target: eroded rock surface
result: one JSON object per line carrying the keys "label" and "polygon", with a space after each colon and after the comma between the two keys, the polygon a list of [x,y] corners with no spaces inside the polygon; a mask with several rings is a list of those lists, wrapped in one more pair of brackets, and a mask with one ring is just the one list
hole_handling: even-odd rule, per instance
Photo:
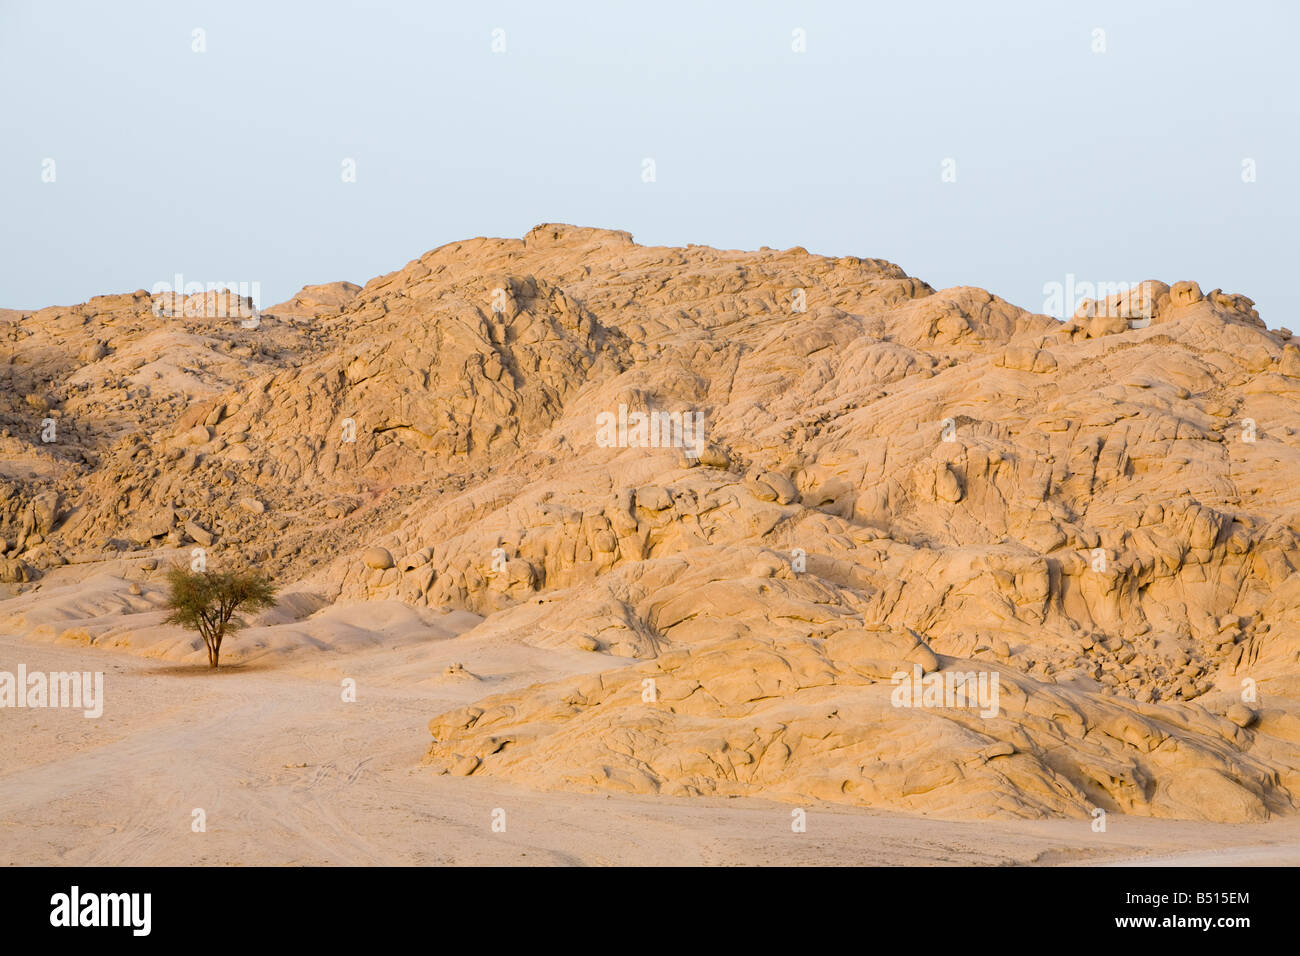
{"label": "eroded rock surface", "polygon": [[[122,559],[164,561],[204,548],[211,562],[260,563],[308,604],[371,602],[483,614],[475,632],[541,648],[606,655],[607,669],[484,698],[432,720],[428,763],[449,773],[497,774],[533,786],[829,800],[958,816],[1125,813],[1240,822],[1292,811],[1300,777],[1300,342],[1264,326],[1247,297],[1153,281],[1057,322],[972,287],[937,291],[884,260],[636,245],[627,233],[544,224],[520,240],[476,239],[447,245],[365,285],[310,286],[247,329],[232,317],[135,292],[32,313],[0,312],[5,386],[0,405],[0,578],[21,595],[21,612],[0,603],[0,627],[84,625],[34,610],[39,593]],[[894,674],[997,676],[998,707],[898,705]],[[158,615],[155,602],[125,594],[120,612]]]}

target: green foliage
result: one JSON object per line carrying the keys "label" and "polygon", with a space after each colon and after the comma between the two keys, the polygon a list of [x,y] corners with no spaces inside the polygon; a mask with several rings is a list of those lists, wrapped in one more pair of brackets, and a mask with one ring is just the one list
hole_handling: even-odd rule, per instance
{"label": "green foliage", "polygon": [[167,606],[171,611],[165,621],[200,632],[208,651],[209,666],[219,667],[220,648],[224,637],[244,626],[244,622],[233,615],[238,608],[253,610],[271,607],[274,603],[275,586],[268,576],[258,571],[197,572],[180,565],[169,568],[166,576],[169,587]]}

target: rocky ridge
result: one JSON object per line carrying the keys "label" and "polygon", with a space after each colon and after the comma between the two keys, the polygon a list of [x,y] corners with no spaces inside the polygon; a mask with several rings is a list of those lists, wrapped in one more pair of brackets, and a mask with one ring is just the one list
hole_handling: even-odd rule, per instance
{"label": "rocky ridge", "polygon": [[[884,260],[818,257],[803,251],[639,247],[627,233],[543,224],[520,240],[476,239],[447,245],[364,285],[311,286],[244,328],[224,300],[159,305],[147,292],[98,297],[76,307],[0,313],[4,385],[0,408],[0,576],[16,596],[0,606],[0,628],[120,644],[186,659],[189,641],[160,635],[154,579],[163,563],[204,548],[209,561],[262,564],[287,586],[284,615],[307,620],[330,605],[377,601],[482,615],[476,632],[542,648],[608,656],[608,669],[484,697],[431,720],[430,767],[448,773],[501,775],[533,786],[836,801],[952,816],[1133,814],[1240,821],[1293,812],[1300,765],[1300,583],[1300,343],[1264,325],[1247,297],[1152,281],[1057,322],[974,288],[934,289]],[[998,676],[996,715],[966,706],[899,706],[893,674]],[[599,416],[701,416],[699,446],[600,441]],[[128,568],[136,594],[112,592],[96,616],[49,610],[46,596],[108,568]]]}

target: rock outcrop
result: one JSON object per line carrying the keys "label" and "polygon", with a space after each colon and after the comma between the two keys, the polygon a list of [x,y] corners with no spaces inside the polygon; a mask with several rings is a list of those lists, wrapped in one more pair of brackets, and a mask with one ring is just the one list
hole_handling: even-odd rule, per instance
{"label": "rock outcrop", "polygon": [[[476,239],[447,245],[365,285],[314,286],[262,312],[257,328],[137,292],[0,318],[6,386],[0,405],[0,580],[21,592],[88,573],[107,557],[206,554],[209,562],[256,563],[322,600],[463,609],[486,617],[477,632],[546,649],[607,655],[607,669],[484,699],[431,721],[430,766],[451,773],[496,774],[537,786],[827,800],[950,815],[1087,815],[1095,810],[1240,822],[1293,811],[1300,771],[1300,343],[1265,326],[1247,297],[1152,280],[1059,322],[970,287],[937,291],[884,260],[818,257],[801,250],[745,252],[637,246],[627,233],[544,224],[520,240]],[[996,678],[997,698],[953,703],[952,691]],[[934,700],[899,701],[911,685],[942,689]]]}

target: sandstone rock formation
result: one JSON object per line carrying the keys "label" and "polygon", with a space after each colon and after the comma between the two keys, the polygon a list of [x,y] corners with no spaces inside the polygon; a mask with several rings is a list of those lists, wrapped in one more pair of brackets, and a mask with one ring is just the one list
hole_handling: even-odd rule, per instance
{"label": "sandstone rock formation", "polygon": [[[365,285],[314,286],[263,312],[257,329],[174,302],[162,316],[144,291],[0,318],[5,388],[0,405],[0,576],[20,598],[0,607],[0,628],[88,627],[70,611],[39,613],[39,593],[102,571],[106,561],[170,561],[202,548],[208,561],[263,564],[307,607],[361,602],[482,615],[476,631],[530,647],[604,655],[609,666],[432,716],[428,764],[447,773],[501,775],[533,786],[826,800],[955,816],[1133,814],[1245,822],[1295,810],[1300,759],[1300,342],[1264,326],[1247,297],[1152,281],[1057,322],[972,287],[937,291],[884,260],[816,257],[801,249],[748,252],[637,246],[627,233],[544,224],[520,240],[476,239],[447,245]],[[997,675],[997,710],[898,700],[900,672],[951,686]],[[157,613],[148,596],[122,593],[118,615]],[[151,632],[151,653],[188,653]],[[447,678],[474,682],[474,660]]]}

